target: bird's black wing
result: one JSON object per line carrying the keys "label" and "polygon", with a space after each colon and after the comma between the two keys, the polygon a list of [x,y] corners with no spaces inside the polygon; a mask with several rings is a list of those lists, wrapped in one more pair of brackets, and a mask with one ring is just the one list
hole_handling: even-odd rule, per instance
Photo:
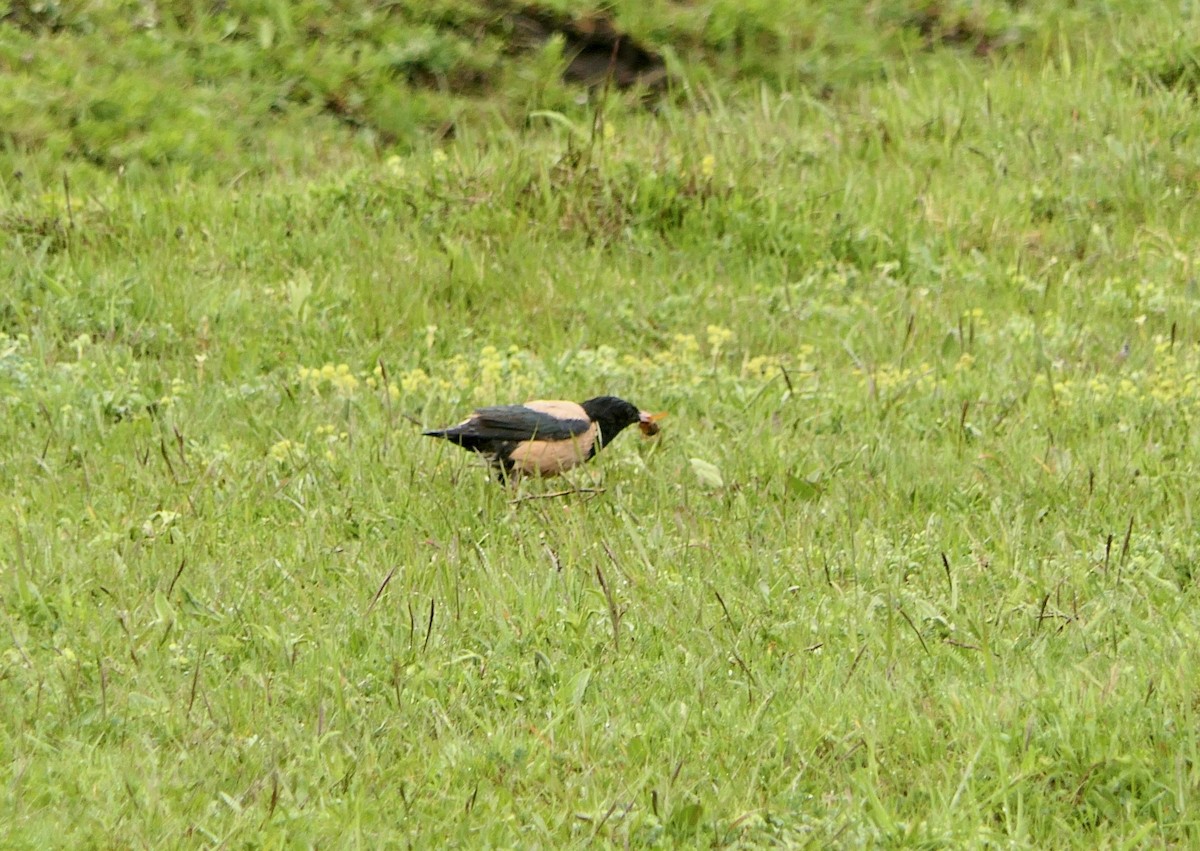
{"label": "bird's black wing", "polygon": [[480,436],[504,440],[566,440],[586,432],[590,425],[589,421],[582,419],[565,419],[520,405],[478,408],[470,421]]}
{"label": "bird's black wing", "polygon": [[564,419],[520,405],[479,408],[466,422],[444,430],[436,436],[467,438],[474,442],[487,441],[518,442],[532,440],[544,440],[549,441],[566,440],[585,433],[592,424],[586,419]]}

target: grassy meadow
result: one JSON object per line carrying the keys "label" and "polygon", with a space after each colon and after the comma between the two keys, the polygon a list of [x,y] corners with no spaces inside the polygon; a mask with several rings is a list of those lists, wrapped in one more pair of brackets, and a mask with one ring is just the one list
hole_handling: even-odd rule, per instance
{"label": "grassy meadow", "polygon": [[[499,4],[468,2],[120,2],[0,3],[0,831],[5,847],[706,847],[1128,848],[1200,845],[1200,517],[1200,291],[1200,10],[1193,3],[707,0],[611,3],[614,24],[664,57],[666,87],[589,89],[561,78],[571,47],[562,36],[518,50]],[[475,457],[419,434],[484,404],[607,394],[670,413],[657,439],[629,431],[570,479],[499,486]],[[550,6],[585,21],[593,6],[562,0]]]}

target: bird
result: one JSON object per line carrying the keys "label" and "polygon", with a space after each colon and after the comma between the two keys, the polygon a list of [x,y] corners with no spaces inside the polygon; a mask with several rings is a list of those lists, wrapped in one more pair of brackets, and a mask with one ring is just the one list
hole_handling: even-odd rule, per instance
{"label": "bird", "polygon": [[559,475],[587,461],[628,427],[637,423],[644,435],[651,436],[660,432],[658,421],[666,414],[651,414],[620,398],[613,396],[598,396],[579,403],[561,400],[533,400],[522,404],[477,408],[470,417],[455,425],[423,432],[427,436],[444,439],[487,458],[502,482],[528,475],[547,477]]}

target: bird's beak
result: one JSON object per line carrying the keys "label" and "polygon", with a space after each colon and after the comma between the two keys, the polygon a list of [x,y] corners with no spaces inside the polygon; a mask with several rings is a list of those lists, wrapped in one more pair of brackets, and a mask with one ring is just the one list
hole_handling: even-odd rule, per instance
{"label": "bird's beak", "polygon": [[667,416],[667,412],[650,413],[645,411],[639,411],[639,427],[642,433],[647,436],[652,436],[658,434],[660,430],[658,421]]}

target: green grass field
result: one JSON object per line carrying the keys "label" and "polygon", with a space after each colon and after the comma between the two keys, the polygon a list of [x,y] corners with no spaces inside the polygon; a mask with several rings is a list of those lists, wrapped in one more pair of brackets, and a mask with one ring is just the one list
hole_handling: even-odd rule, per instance
{"label": "green grass field", "polygon": [[[1200,845],[1199,523],[1200,391],[1200,11],[1194,5],[1123,2],[615,2],[615,22],[664,55],[672,83],[661,93],[584,89],[561,80],[564,43],[509,51],[497,8],[465,1],[0,4],[0,742],[4,847],[720,847],[1125,848]],[[419,434],[483,404],[606,393],[670,414],[658,439],[629,432],[571,479],[500,487],[474,457]]]}

